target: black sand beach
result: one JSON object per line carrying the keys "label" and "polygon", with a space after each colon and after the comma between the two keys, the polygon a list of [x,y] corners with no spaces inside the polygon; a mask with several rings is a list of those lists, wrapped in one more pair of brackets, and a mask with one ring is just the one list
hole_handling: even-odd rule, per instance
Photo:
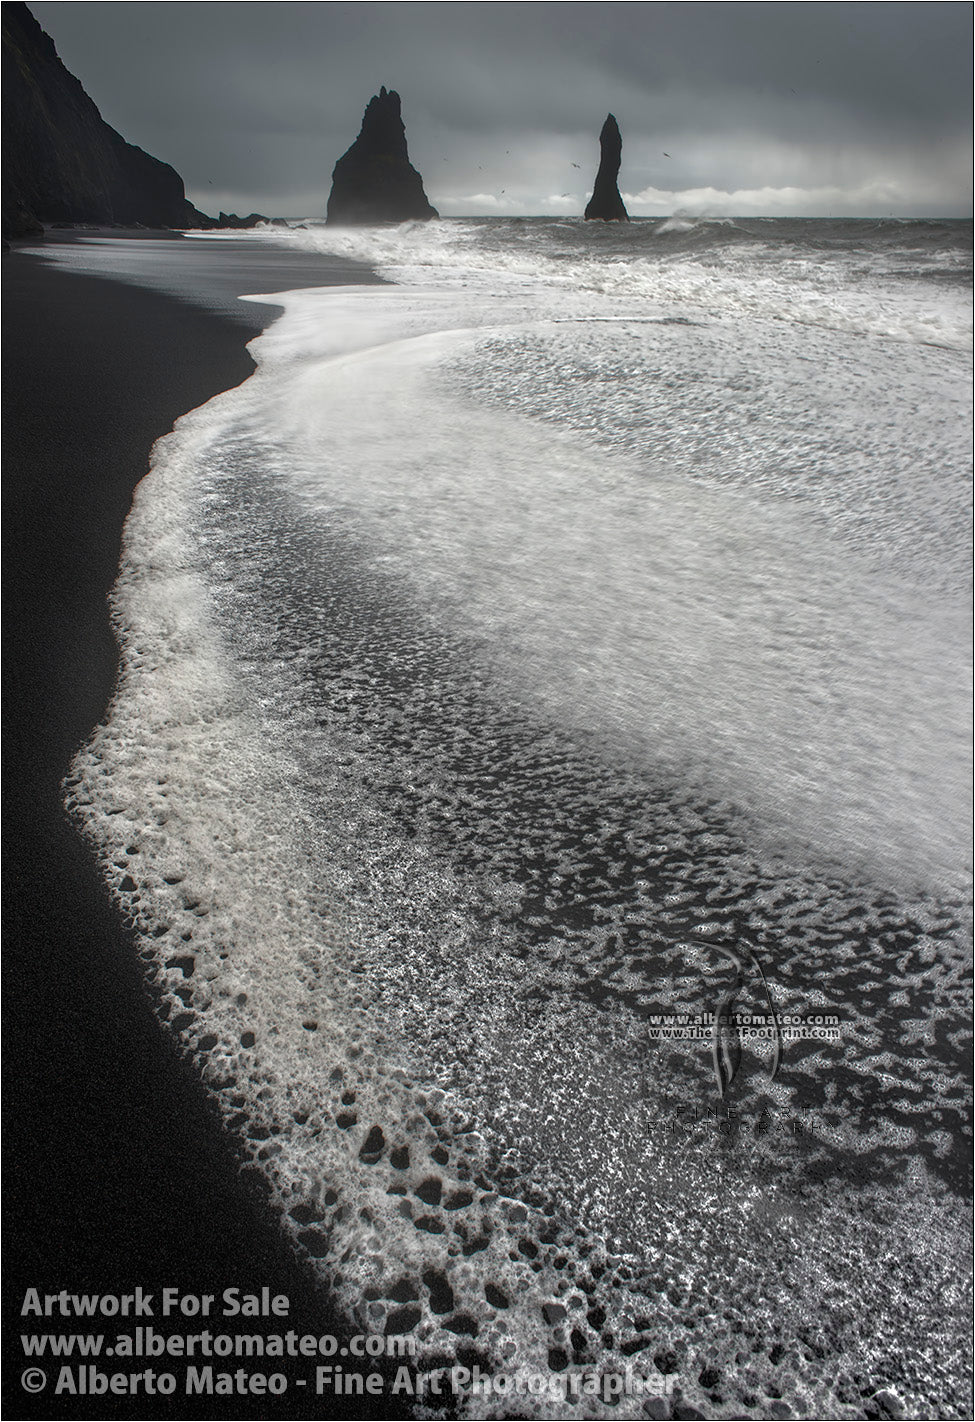
{"label": "black sand beach", "polygon": [[[279,1235],[261,1181],[241,1163],[199,1083],[155,1018],[131,941],[113,909],[92,858],[61,809],[59,786],[72,754],[104,712],[113,691],[118,659],[105,601],[118,567],[121,533],[134,487],[146,471],[151,445],[181,414],[245,379],[254,367],[244,346],[270,312],[232,301],[239,269],[211,287],[210,312],[152,290],[56,269],[38,257],[15,251],[5,256],[6,596],[5,975],[7,999],[5,1143],[9,1151],[5,1294],[8,1417],[269,1416],[377,1415],[377,1399],[282,1397],[98,1399],[22,1391],[21,1307],[26,1290],[112,1293],[174,1286],[187,1293],[215,1292],[229,1286],[290,1296],[289,1326],[301,1332],[340,1332],[338,1323]],[[288,276],[297,285],[324,285],[342,278],[333,265],[310,258]],[[260,290],[262,272],[256,259],[243,289]]]}
{"label": "black sand beach", "polygon": [[[882,698],[870,647],[859,645],[855,618],[888,636],[888,610],[872,578],[850,576],[846,556],[804,524],[836,587],[857,594],[849,617],[814,571],[814,658],[792,660],[811,624],[804,547],[755,501],[747,519],[762,533],[762,600],[741,582],[731,651],[750,650],[768,626],[765,588],[787,634],[726,684],[639,658],[585,716],[618,706],[672,708],[667,759],[596,734],[548,666],[564,627],[593,665],[627,669],[634,588],[665,626],[686,603],[710,625],[730,604],[714,570],[737,568],[737,529],[735,510],[707,499],[736,536],[734,557],[683,550],[711,538],[683,490],[668,502],[605,499],[586,443],[579,464],[551,456],[545,436],[445,404],[395,361],[299,371],[281,401],[273,366],[239,406],[199,471],[199,496],[140,516],[138,567],[210,538],[214,607],[224,588],[241,597],[241,618],[226,620],[257,696],[274,695],[283,657],[308,654],[311,695],[286,672],[259,735],[241,738],[252,759],[211,780],[240,744],[206,678],[169,676],[166,659],[194,614],[134,600],[123,632],[137,674],[89,765],[102,872],[62,813],[59,786],[72,756],[106,712],[118,667],[106,604],[133,488],[147,468],[153,438],[251,369],[243,343],[271,314],[234,294],[365,280],[369,273],[236,239],[85,236],[46,248],[70,271],[17,251],[8,258],[8,1407],[11,1417],[388,1416],[400,1402],[388,1388],[376,1398],[301,1390],[307,1361],[274,1361],[295,1383],[278,1401],[265,1395],[55,1396],[60,1360],[21,1351],[20,1335],[87,1333],[73,1319],[21,1316],[25,1294],[218,1293],[228,1286],[289,1296],[293,1333],[340,1333],[340,1320],[278,1230],[262,1173],[246,1169],[213,1104],[247,1122],[260,1160],[285,1183],[303,1245],[389,1335],[416,1332],[424,1371],[447,1361],[505,1375],[508,1345],[537,1349],[541,1378],[591,1360],[605,1378],[639,1365],[659,1392],[647,1416],[968,1416],[961,1162],[968,1122],[962,908],[834,860],[826,803],[807,817],[801,796],[811,774],[847,775],[878,736],[883,766],[914,723]],[[768,962],[765,1002],[789,1021],[836,1024],[834,1037],[787,1041],[781,1072],[758,1050],[730,1060],[734,1092],[715,1096],[713,1041],[650,1036],[651,1025],[716,1004],[719,978],[701,947],[740,938]],[[707,787],[716,711],[726,716],[720,744],[732,752],[741,694],[773,766],[782,766],[799,809],[795,846],[765,835],[763,769],[742,761],[742,791],[760,793],[751,812]],[[555,343],[528,395],[574,417],[564,357],[579,361],[581,399],[616,422],[616,385],[594,398],[619,354],[602,299],[584,297],[585,330]],[[794,723],[777,713],[763,720],[764,687],[828,685],[857,726],[836,752],[785,744]],[[318,719],[293,784],[321,789],[314,856],[274,852],[290,842],[297,795],[277,797],[275,755],[260,756],[308,707]],[[193,822],[195,863],[212,854],[227,865],[212,899],[221,924],[199,928],[176,915],[211,912],[182,884],[181,866],[157,846],[135,882],[128,857]],[[301,485],[307,418],[329,495],[358,496],[362,522],[336,534],[280,492]],[[483,652],[445,600],[435,622],[399,591],[396,568],[443,579],[454,604],[500,612]],[[138,966],[137,949],[170,971],[165,1004],[200,1009],[181,1060]],[[519,576],[502,583],[533,611],[548,642],[495,601],[496,551],[510,546],[546,584],[543,597]],[[371,515],[370,459],[391,514],[392,576],[371,571],[358,537]],[[351,883],[346,961],[316,959],[306,980],[299,954]],[[940,363],[903,383],[900,361],[875,386],[893,410],[903,387],[940,405],[958,388]],[[676,321],[674,376],[708,370],[725,348]],[[516,410],[530,342],[492,359],[486,386]],[[782,329],[782,350],[804,401],[809,346],[836,351],[836,334]],[[460,500],[441,525],[422,521],[432,501],[473,475],[471,495],[492,494],[484,548],[468,530],[481,527],[477,497]],[[600,536],[554,584],[568,536],[583,516]],[[703,771],[684,779],[669,757],[696,725]],[[870,797],[884,834],[902,824],[898,784]],[[609,617],[595,626],[588,591],[612,564]],[[531,655],[493,675],[499,627]],[[179,980],[181,945],[197,942],[200,999]],[[941,663],[962,647],[939,621],[924,622]],[[469,318],[432,286],[437,332]],[[675,419],[713,418],[711,397],[690,405],[678,380]],[[278,934],[262,913],[292,892],[297,916]],[[570,476],[564,523],[551,519],[551,473]],[[245,1007],[200,1075],[218,1040],[205,1013]],[[353,732],[367,727],[369,754],[333,774]],[[770,323],[728,330],[759,359]],[[320,358],[320,311],[294,357]],[[743,312],[764,265],[735,280]],[[125,726],[135,682],[154,702]],[[954,692],[932,676],[935,703],[954,716]],[[458,410],[460,440],[439,446],[447,416]],[[562,238],[538,226],[541,251],[562,253]],[[200,724],[188,753],[170,730]],[[305,905],[326,911],[302,938]],[[140,916],[130,938],[115,903]],[[636,391],[643,359],[624,356]]]}

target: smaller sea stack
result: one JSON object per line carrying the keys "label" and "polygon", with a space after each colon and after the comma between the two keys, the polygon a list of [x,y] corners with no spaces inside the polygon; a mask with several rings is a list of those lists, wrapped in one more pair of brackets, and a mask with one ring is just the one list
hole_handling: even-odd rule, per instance
{"label": "smaller sea stack", "polygon": [[617,185],[617,181],[621,163],[622,138],[615,117],[610,113],[607,117],[600,133],[600,143],[601,157],[592,195],[584,214],[586,220],[629,221],[628,215]]}
{"label": "smaller sea stack", "polygon": [[382,87],[378,96],[374,96],[366,107],[360,132],[356,140],[335,165],[327,208],[327,224],[361,225],[431,219],[440,216],[426,199],[421,176],[410,164],[399,94]]}

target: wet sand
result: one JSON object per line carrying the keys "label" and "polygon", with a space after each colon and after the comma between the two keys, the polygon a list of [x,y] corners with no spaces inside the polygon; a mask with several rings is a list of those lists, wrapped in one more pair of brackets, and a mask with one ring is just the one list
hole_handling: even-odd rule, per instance
{"label": "wet sand", "polygon": [[[260,249],[244,273],[244,250],[232,253],[236,268],[215,281],[220,259],[209,253],[180,298],[103,277],[68,273],[20,249],[4,255],[6,468],[4,732],[6,737],[5,890],[6,1085],[4,1131],[7,1154],[5,1333],[7,1415],[16,1417],[379,1416],[376,1399],[314,1397],[290,1388],[285,1397],[167,1397],[54,1396],[54,1365],[46,1389],[35,1397],[23,1390],[20,1333],[38,1321],[21,1315],[25,1291],[118,1294],[167,1286],[198,1295],[230,1287],[290,1296],[287,1327],[318,1334],[341,1331],[318,1287],[298,1264],[277,1229],[262,1179],[245,1167],[198,1079],[156,1018],[131,939],[113,907],[90,853],[62,811],[59,786],[72,755],[104,713],[114,688],[119,660],[105,601],[117,572],[122,528],[135,486],[147,470],[151,445],[181,414],[248,377],[254,366],[244,346],[273,312],[234,300],[234,290],[268,290]],[[360,272],[309,259],[287,279],[306,286],[364,279]],[[177,238],[153,236],[188,274],[194,261]],[[52,1332],[79,1327],[54,1317]],[[159,262],[146,276],[166,282]]]}

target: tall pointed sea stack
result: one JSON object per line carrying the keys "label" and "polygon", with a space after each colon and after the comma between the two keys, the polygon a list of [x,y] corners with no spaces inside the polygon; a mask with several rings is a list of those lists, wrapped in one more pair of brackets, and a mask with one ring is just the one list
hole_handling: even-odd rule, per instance
{"label": "tall pointed sea stack", "polygon": [[378,96],[374,96],[366,107],[360,132],[356,140],[335,165],[327,208],[327,224],[363,225],[435,218],[439,215],[426,198],[421,175],[410,165],[399,94],[382,87]]}
{"label": "tall pointed sea stack", "polygon": [[592,195],[583,215],[589,220],[628,221],[628,215],[617,185],[617,180],[621,163],[622,140],[617,122],[611,112],[607,117],[600,134],[601,157]]}

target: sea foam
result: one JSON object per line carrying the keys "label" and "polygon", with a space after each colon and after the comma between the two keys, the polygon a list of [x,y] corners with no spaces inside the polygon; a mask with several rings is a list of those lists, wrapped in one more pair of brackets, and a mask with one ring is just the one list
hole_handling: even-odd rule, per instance
{"label": "sea foam", "polygon": [[[67,794],[136,933],[170,1023],[273,1188],[292,1236],[365,1330],[416,1333],[422,1365],[464,1354],[493,1374],[558,1377],[570,1366],[675,1379],[683,1402],[715,1415],[763,1414],[780,1398],[809,1415],[858,1416],[882,1383],[950,1410],[965,1372],[946,1299],[958,1285],[959,1209],[941,1183],[964,1094],[953,1053],[936,1028],[963,1013],[966,964],[957,897],[965,859],[954,816],[960,740],[951,660],[960,643],[953,604],[943,613],[895,560],[864,556],[872,538],[832,538],[832,511],[686,478],[679,462],[609,445],[597,411],[588,435],[540,398],[541,377],[504,410],[481,398],[496,343],[588,361],[572,331],[635,314],[520,280],[516,285],[276,294],[286,313],[253,345],[258,374],[185,418],[158,447],[129,519],[114,609],[124,666],[109,718],[78,757]],[[710,1002],[716,971],[707,936],[753,936],[783,1010],[843,1013],[840,1046],[807,1045],[770,1084],[759,1049],[734,1099],[746,1127],[731,1142],[675,1136],[670,1121],[713,1091],[707,1051],[653,1051],[646,1014]],[[530,1404],[537,1416],[643,1416],[642,1399],[567,1404],[547,1394]],[[769,1109],[782,1119],[812,1109],[818,1134],[766,1136],[751,1127]],[[658,335],[697,339],[694,327],[642,325],[631,382]],[[466,1399],[467,1416],[509,1415],[504,1399]]]}
{"label": "sea foam", "polygon": [[[345,257],[373,265],[398,284],[426,286],[430,283],[507,292],[540,284],[564,292],[584,292],[659,305],[665,313],[778,321],[963,351],[973,348],[970,302],[958,301],[956,292],[923,279],[937,273],[964,276],[964,240],[958,236],[932,243],[926,232],[901,231],[899,242],[818,241],[817,223],[800,224],[804,236],[783,241],[781,231],[758,220],[635,222],[620,224],[525,220],[476,222],[455,219],[378,228],[327,227],[310,219],[298,226],[257,229],[256,235],[276,244]],[[822,238],[828,238],[830,224],[822,224]]]}

